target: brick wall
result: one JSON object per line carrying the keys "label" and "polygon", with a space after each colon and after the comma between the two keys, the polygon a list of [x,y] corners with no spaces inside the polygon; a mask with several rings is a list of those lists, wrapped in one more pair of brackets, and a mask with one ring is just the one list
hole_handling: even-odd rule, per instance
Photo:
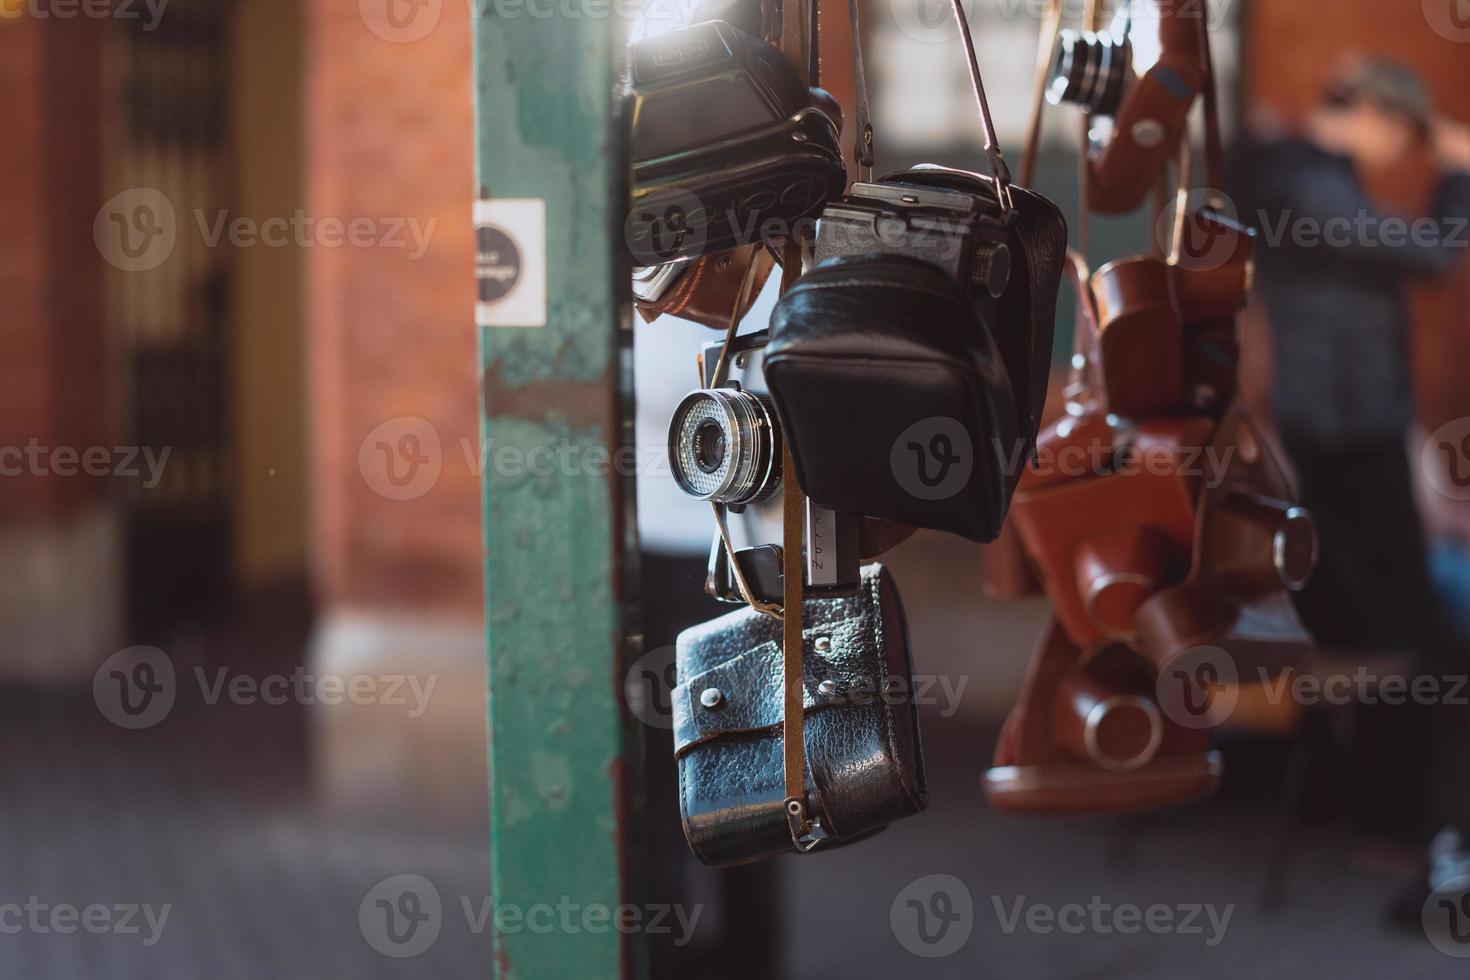
{"label": "brick wall", "polygon": [[467,4],[449,3],[412,8],[437,19],[416,39],[424,24],[397,34],[385,19],[369,24],[372,5],[321,0],[309,5],[307,28],[307,210],[315,219],[387,219],[380,229],[413,220],[429,247],[417,260],[411,226],[399,233],[407,247],[312,248],[307,253],[316,579],[328,605],[461,611],[478,615],[482,607],[480,499],[476,470],[478,427],[471,215],[473,143],[470,27]]}

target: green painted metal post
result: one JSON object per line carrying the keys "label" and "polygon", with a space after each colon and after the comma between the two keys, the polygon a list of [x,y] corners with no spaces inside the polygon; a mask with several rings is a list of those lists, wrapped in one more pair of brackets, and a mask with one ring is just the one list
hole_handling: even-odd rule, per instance
{"label": "green painted metal post", "polygon": [[639,742],[622,707],[622,679],[635,624],[636,539],[631,482],[631,397],[626,265],[620,257],[627,188],[626,125],[612,91],[624,44],[618,19],[567,13],[537,18],[517,4],[474,3],[477,101],[477,269],[484,408],[483,427],[495,964],[501,980],[588,980],[642,975],[643,957],[628,923],[639,891],[628,880],[637,870],[631,787],[638,783]]}

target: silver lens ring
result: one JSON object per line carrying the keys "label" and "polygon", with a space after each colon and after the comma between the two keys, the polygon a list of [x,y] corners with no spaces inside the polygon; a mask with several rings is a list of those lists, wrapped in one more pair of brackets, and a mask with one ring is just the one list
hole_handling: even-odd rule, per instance
{"label": "silver lens ring", "polygon": [[683,399],[672,417],[669,435],[669,458],[674,477],[681,490],[694,498],[728,504],[745,504],[766,498],[775,488],[779,474],[776,427],[766,402],[744,391],[721,388],[695,391]]}

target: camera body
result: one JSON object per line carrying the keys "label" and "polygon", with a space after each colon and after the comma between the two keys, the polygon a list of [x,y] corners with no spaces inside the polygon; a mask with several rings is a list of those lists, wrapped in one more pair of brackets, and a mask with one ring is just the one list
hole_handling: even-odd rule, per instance
{"label": "camera body", "polygon": [[[728,377],[716,387],[714,375],[722,344],[707,344],[699,358],[704,387],[686,396],[673,413],[669,436],[669,457],[676,484],[690,497],[709,500],[722,510],[735,558],[756,600],[775,603],[782,601],[783,507],[781,496],[783,434],[765,379],[764,359],[768,333],[762,332],[736,337],[730,344]],[[860,587],[860,515],[830,511],[807,500],[804,511],[804,593],[808,598],[851,596]],[[711,550],[705,591],[721,601],[743,602],[723,539],[716,531]]]}
{"label": "camera body", "polygon": [[1053,204],[1023,188],[1008,188],[1012,209],[1006,210],[994,180],[964,171],[926,166],[853,187],[853,192],[828,206],[817,231],[816,264],[776,305],[767,364],[773,398],[784,421],[802,488],[820,506],[989,541],[996,537],[1040,424],[1048,380],[1055,305],[1066,241],[1066,224]]}
{"label": "camera body", "polygon": [[836,102],[819,89],[808,88],[778,48],[723,21],[707,21],[637,42],[631,47],[633,112],[633,185],[626,229],[628,247],[635,266],[656,266],[785,235],[805,221],[814,221],[828,200],[840,194],[847,180],[838,140],[842,116]]}

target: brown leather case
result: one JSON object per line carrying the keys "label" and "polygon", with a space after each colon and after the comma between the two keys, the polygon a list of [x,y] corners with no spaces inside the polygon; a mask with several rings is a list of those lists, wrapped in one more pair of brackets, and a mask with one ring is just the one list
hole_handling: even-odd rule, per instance
{"label": "brown leather case", "polygon": [[1108,638],[1126,638],[1133,630],[1119,620],[1119,609],[1140,602],[1140,582],[1143,596],[1180,581],[1188,571],[1195,532],[1199,486],[1198,461],[1213,432],[1213,423],[1205,417],[1151,419],[1131,428],[1117,428],[1100,415],[1063,419],[1044,430],[1038,441],[1038,464],[1023,479],[1012,503],[1012,521],[1070,639],[1081,648]]}
{"label": "brown leather case", "polygon": [[684,271],[671,289],[657,303],[635,302],[635,308],[646,323],[666,314],[693,321],[718,330],[726,330],[741,288],[747,264],[754,255],[757,267],[749,296],[736,316],[743,317],[754,303],[775,266],[775,259],[761,243],[755,243],[722,252],[703,256],[696,260]]}
{"label": "brown leather case", "polygon": [[1030,814],[1097,814],[1129,812],[1190,801],[1209,794],[1217,786],[1222,768],[1218,754],[1211,751],[1208,732],[1174,724],[1156,704],[1153,670],[1128,648],[1106,643],[1084,652],[1069,640],[1064,629],[1053,620],[1034,655],[1019,701],[1007,721],[983,787],[990,805],[999,811]]}
{"label": "brown leather case", "polygon": [[1250,679],[1300,665],[1312,649],[1312,640],[1297,616],[1288,591],[1305,585],[1316,563],[1317,541],[1310,514],[1292,503],[1296,493],[1275,448],[1237,401],[1225,415],[1211,450],[1212,459],[1225,465],[1221,478],[1206,483],[1201,500],[1190,573],[1186,580],[1149,598],[1137,611],[1138,649],[1162,671],[1191,648],[1208,645],[1224,649],[1242,677]]}
{"label": "brown leather case", "polygon": [[[1155,9],[1150,16],[1138,19],[1133,26],[1134,49],[1160,47],[1160,59],[1129,87],[1115,115],[1113,135],[1104,147],[1089,158],[1087,169],[1088,204],[1097,212],[1114,216],[1131,212],[1142,204],[1183,134],[1190,110],[1206,78],[1208,61],[1198,19],[1204,15],[1198,0],[1140,0]],[[1140,31],[1156,31],[1156,36],[1142,38]]]}

